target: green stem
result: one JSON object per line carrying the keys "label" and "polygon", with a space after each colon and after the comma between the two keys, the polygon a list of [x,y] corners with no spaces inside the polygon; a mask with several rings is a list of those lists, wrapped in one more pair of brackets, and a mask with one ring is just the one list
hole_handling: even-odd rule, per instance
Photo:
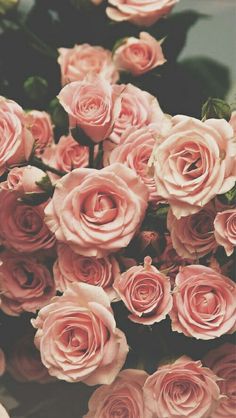
{"label": "green stem", "polygon": [[37,167],[43,170],[44,171],[48,171],[53,173],[61,177],[67,174],[68,173],[59,170],[44,163],[41,159],[37,157],[33,157],[29,162],[29,164],[33,164],[32,165]]}
{"label": "green stem", "polygon": [[94,168],[94,144],[90,144],[92,145],[89,145],[89,168]]}

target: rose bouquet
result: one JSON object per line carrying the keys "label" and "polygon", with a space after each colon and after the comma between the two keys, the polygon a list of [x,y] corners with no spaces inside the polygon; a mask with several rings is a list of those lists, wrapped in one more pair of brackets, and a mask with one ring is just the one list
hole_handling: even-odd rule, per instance
{"label": "rose bouquet", "polygon": [[[3,376],[3,387],[18,403],[14,408],[3,395],[0,417],[15,417],[49,418],[63,416],[91,418],[121,417],[126,418],[232,418],[235,412],[236,353],[232,335],[236,329],[236,285],[234,280],[236,233],[236,112],[223,100],[227,90],[227,69],[214,62],[201,62],[201,77],[196,77],[189,64],[176,61],[185,41],[187,29],[202,16],[192,12],[169,14],[178,0],[142,0],[72,1],[38,1],[27,11],[11,2],[0,3],[2,31],[0,41],[5,48],[15,42],[24,56],[31,54],[32,62],[19,62],[19,75],[9,69],[15,61],[5,56],[3,62],[2,94],[0,101],[0,297],[1,318],[0,333],[0,372]],[[210,67],[223,73],[225,84],[216,76],[213,90],[202,76]],[[185,84],[192,89],[191,101],[187,94],[180,104],[176,97]],[[50,47],[47,30],[51,30]]]}

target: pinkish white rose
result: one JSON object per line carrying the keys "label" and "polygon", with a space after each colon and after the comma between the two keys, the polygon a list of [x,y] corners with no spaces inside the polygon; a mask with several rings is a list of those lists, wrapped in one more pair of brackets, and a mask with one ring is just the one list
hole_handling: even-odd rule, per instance
{"label": "pinkish white rose", "polygon": [[173,293],[173,308],[170,314],[172,322],[172,330],[184,334],[189,337],[194,337],[198,339],[207,340],[217,338],[227,333],[232,334],[236,329],[236,285],[232,280],[210,268],[202,265],[190,265],[185,267],[181,267],[175,281],[176,286]]}
{"label": "pinkish white rose", "polygon": [[29,193],[43,193],[42,189],[36,183],[39,182],[47,175],[42,170],[36,167],[28,165],[24,167],[16,167],[12,168],[8,174],[7,180],[0,184],[0,189],[7,190],[16,191],[20,194]]}
{"label": "pinkish white rose", "polygon": [[10,418],[6,410],[0,402],[0,417],[3,418]]}
{"label": "pinkish white rose", "polygon": [[114,57],[114,61],[117,67],[121,71],[126,71],[130,73],[135,76],[139,76],[159,66],[163,65],[166,61],[162,51],[161,42],[159,42],[154,38],[146,32],[141,32],[139,35],[139,39],[134,37],[125,38],[121,45],[115,50]]}
{"label": "pinkish white rose", "polygon": [[236,111],[233,111],[231,115],[230,121],[229,122],[233,129],[235,134],[236,134]]}
{"label": "pinkish white rose", "polygon": [[218,244],[224,247],[227,256],[230,256],[233,252],[236,245],[236,209],[231,209],[218,213],[214,222],[214,230],[215,238]]}
{"label": "pinkish white rose", "polygon": [[49,374],[63,380],[70,382],[75,382],[82,381],[89,385],[104,384],[108,384],[112,383],[122,367],[125,361],[128,351],[128,347],[125,336],[120,330],[116,328],[116,324],[110,304],[109,298],[103,289],[99,287],[83,283],[73,283],[66,290],[62,296],[53,298],[51,302],[45,307],[39,311],[38,317],[32,321],[33,325],[37,330],[35,338],[35,344],[40,351],[43,364],[48,368]]}

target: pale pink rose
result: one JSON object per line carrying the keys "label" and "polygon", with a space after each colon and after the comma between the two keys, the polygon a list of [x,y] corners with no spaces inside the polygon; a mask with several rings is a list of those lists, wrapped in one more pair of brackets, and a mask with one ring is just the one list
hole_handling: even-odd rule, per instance
{"label": "pale pink rose", "polygon": [[137,237],[137,238],[134,243],[135,247],[139,253],[145,253],[149,254],[154,252],[155,256],[159,256],[161,252],[162,242],[162,238],[160,234],[156,231],[152,230],[142,230]]}
{"label": "pale pink rose", "polygon": [[7,190],[16,191],[21,194],[28,193],[43,193],[43,191],[36,183],[41,181],[46,175],[42,170],[36,167],[28,165],[24,167],[16,167],[12,168],[8,175],[7,180],[0,184],[0,189]]}
{"label": "pale pink rose", "polygon": [[46,148],[54,143],[54,138],[53,127],[52,122],[50,116],[47,112],[35,110],[31,110],[33,111],[28,112],[26,116],[26,123],[31,132],[33,137],[35,141],[35,151],[36,155],[40,155]]}
{"label": "pale pink rose", "polygon": [[212,350],[204,357],[203,362],[206,366],[210,368],[219,378],[218,385],[222,394],[225,395],[220,402],[216,410],[212,415],[211,418],[235,418],[236,404],[236,346],[233,344],[227,343],[222,345],[217,348]]}
{"label": "pale pink rose", "polygon": [[70,382],[75,382],[82,381],[88,385],[105,384],[110,384],[115,378],[124,364],[128,351],[128,347],[125,336],[117,327],[110,304],[109,298],[103,289],[99,287],[83,283],[72,283],[66,290],[62,296],[53,298],[51,302],[47,306],[40,310],[37,318],[32,321],[34,327],[38,329],[35,338],[35,344],[40,351],[43,364],[48,368],[49,374],[63,380]]}
{"label": "pale pink rose", "polygon": [[42,249],[50,249],[55,243],[55,238],[46,225],[44,221],[44,209],[46,203],[35,206],[28,205],[19,200],[19,196],[18,192],[14,192],[2,190],[0,194],[1,203],[0,208],[0,242],[8,248],[21,252],[33,252]]}
{"label": "pale pink rose", "polygon": [[192,418],[208,418],[212,416],[211,413],[215,410],[220,399],[220,391],[217,384],[218,378],[210,369],[203,367],[201,361],[194,361],[186,356],[182,356],[173,363],[166,364],[158,368],[156,372],[146,379],[144,387],[145,418],[181,418],[185,417]]}
{"label": "pale pink rose", "polygon": [[184,333],[186,336],[204,340],[208,340],[216,338],[228,333],[231,334],[236,330],[236,285],[232,280],[210,268],[202,265],[191,265],[181,268],[175,279],[176,286],[173,293],[173,308],[170,314],[172,322],[172,330],[180,333]]}
{"label": "pale pink rose", "polygon": [[233,130],[229,123],[224,120],[210,119],[203,122],[187,116],[174,116],[172,120],[173,127],[168,133],[164,141],[156,148],[154,158],[155,175],[157,186],[157,191],[160,196],[169,201],[174,214],[178,219],[197,212],[218,194],[223,194],[232,188],[236,180],[236,149],[233,137]]}
{"label": "pale pink rose", "polygon": [[129,21],[137,25],[144,26],[148,27],[154,24],[158,20],[164,16],[170,13],[172,9],[179,0],[141,0],[137,1],[131,0],[108,0],[108,4],[115,7],[107,7],[106,12],[109,18],[118,22]]}
{"label": "pale pink rose", "polygon": [[145,257],[144,262],[144,266],[136,266],[132,267],[125,272],[115,278],[113,287],[130,312],[129,319],[134,322],[147,325],[151,325],[164,319],[171,309],[172,307],[172,303],[171,288],[169,278],[157,270],[152,264],[152,259],[149,257]]}
{"label": "pale pink rose", "polygon": [[214,228],[213,224],[216,213],[213,203],[208,205],[198,212],[198,213],[177,219],[173,214],[170,208],[167,219],[167,226],[170,232],[173,245],[178,255],[184,258],[193,259],[197,260],[217,248],[217,243],[214,236]]}
{"label": "pale pink rose", "polygon": [[113,61],[111,51],[99,46],[94,46],[84,43],[86,44],[76,45],[72,48],[60,48],[58,62],[61,69],[61,81],[63,85],[73,81],[83,81],[88,76],[95,76],[99,75],[111,83],[116,83],[119,78],[119,74]]}
{"label": "pale pink rose", "polygon": [[115,50],[114,57],[114,61],[117,67],[121,71],[126,71],[130,73],[135,76],[139,76],[159,66],[163,65],[166,61],[162,51],[161,42],[159,42],[154,38],[146,32],[141,32],[139,35],[139,39],[134,37],[125,38],[123,43]]}
{"label": "pale pink rose", "polygon": [[10,418],[7,412],[1,403],[0,404],[0,417],[3,418]]}
{"label": "pale pink rose", "polygon": [[122,86],[116,86],[116,89],[110,85],[110,83],[102,78],[97,77],[97,78],[91,80],[77,81],[68,84],[60,92],[58,97],[61,104],[69,116],[71,128],[79,126],[92,141],[96,143],[100,142],[109,136],[113,128],[114,121],[118,116],[120,112],[120,101],[119,97],[123,88]]}
{"label": "pale pink rose", "polygon": [[155,180],[153,175],[150,171],[148,164],[150,158],[154,147],[156,143],[156,138],[158,135],[158,128],[153,126],[147,126],[138,129],[134,127],[127,128],[120,139],[120,143],[112,149],[113,150],[106,155],[106,149],[104,153],[104,163],[111,164],[115,163],[115,162],[123,164],[135,171],[140,177],[149,190],[149,200],[157,201],[158,198]]}
{"label": "pale pink rose", "polygon": [[91,0],[92,3],[97,6],[98,5],[99,5],[105,0]]}
{"label": "pale pink rose", "polygon": [[24,113],[22,108],[13,101],[4,98],[0,96],[0,176],[12,165],[27,161],[29,159],[33,149],[34,143],[34,139],[28,129],[24,125]]}
{"label": "pale pink rose", "polygon": [[0,254],[0,275],[1,309],[7,314],[13,316],[17,316],[24,312],[34,312],[46,304],[56,293],[55,284],[52,276],[48,268],[35,257],[28,254],[19,254],[8,251],[5,251]]}
{"label": "pale pink rose", "polygon": [[217,215],[214,222],[214,229],[215,238],[218,244],[224,247],[227,256],[230,256],[233,252],[236,245],[236,209],[231,209],[218,213]]}
{"label": "pale pink rose", "polygon": [[236,110],[232,112],[230,121],[229,122],[233,129],[236,136]]}
{"label": "pale pink rose", "polygon": [[5,355],[2,349],[0,347],[0,376],[2,376],[4,374],[6,366]]}
{"label": "pale pink rose", "polygon": [[68,285],[73,282],[84,282],[93,285],[100,286],[106,290],[109,290],[112,286],[115,277],[119,272],[119,264],[113,256],[103,257],[105,258],[98,258],[82,256],[73,252],[69,246],[64,244],[59,244],[58,246],[57,253],[58,257],[53,267],[54,277],[58,291],[64,292]]}
{"label": "pale pink rose", "polygon": [[117,163],[99,170],[84,168],[76,169],[61,178],[57,183],[53,197],[45,209],[45,221],[51,231],[55,233],[56,238],[60,241],[68,244],[76,253],[87,256],[103,257],[109,253],[115,252],[127,246],[140,226],[145,214],[147,206],[148,192],[147,188],[136,174],[130,169]]}
{"label": "pale pink rose", "polygon": [[48,369],[42,364],[39,351],[36,348],[34,344],[34,338],[32,334],[26,334],[16,341],[12,347],[12,349],[10,352],[7,363],[7,370],[16,381],[23,383],[31,382],[44,383],[48,383],[54,379],[48,374]]}
{"label": "pale pink rose", "polygon": [[144,408],[143,395],[142,391],[144,383],[148,376],[148,374],[143,370],[127,369],[121,372],[120,372],[115,381],[109,385],[104,385],[95,390],[90,399],[88,405],[89,411],[83,418],[105,418],[116,417],[139,418],[144,418]]}
{"label": "pale pink rose", "polygon": [[[162,111],[156,98],[147,92],[142,90],[135,86],[131,84],[126,84],[128,85],[113,86],[113,90],[117,91],[117,95],[120,93],[121,107],[118,114],[115,119],[113,128],[112,132],[109,137],[111,141],[117,144],[120,142],[120,138],[121,136],[127,128],[133,126],[137,128],[149,125],[153,123],[157,124],[160,129],[166,119],[165,115]],[[121,94],[119,89],[123,89],[122,90]]]}

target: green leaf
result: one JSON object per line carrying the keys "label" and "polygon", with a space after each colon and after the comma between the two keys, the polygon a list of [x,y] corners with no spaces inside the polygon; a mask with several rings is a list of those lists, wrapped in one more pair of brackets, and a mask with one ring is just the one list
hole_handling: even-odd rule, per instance
{"label": "green leaf", "polygon": [[235,184],[232,189],[231,189],[227,192],[224,194],[220,196],[223,197],[224,200],[226,200],[227,204],[232,205],[236,204],[236,182]]}
{"label": "green leaf", "polygon": [[202,108],[202,119],[206,120],[207,119],[213,118],[218,119],[225,119],[229,121],[231,117],[231,109],[228,103],[220,99],[216,98],[209,98],[204,104]]}
{"label": "green leaf", "polygon": [[47,193],[43,193],[27,193],[20,197],[19,200],[28,205],[32,206],[36,206],[41,204],[47,201],[49,197]]}
{"label": "green leaf", "polygon": [[43,99],[44,99],[47,94],[48,89],[48,85],[47,81],[43,78],[39,76],[32,76],[28,78],[27,78],[24,83],[24,89],[26,94],[31,101],[37,102]]}
{"label": "green leaf", "polygon": [[50,196],[53,194],[54,188],[48,175],[45,175],[40,181],[36,182],[37,187],[38,186],[46,193]]}

